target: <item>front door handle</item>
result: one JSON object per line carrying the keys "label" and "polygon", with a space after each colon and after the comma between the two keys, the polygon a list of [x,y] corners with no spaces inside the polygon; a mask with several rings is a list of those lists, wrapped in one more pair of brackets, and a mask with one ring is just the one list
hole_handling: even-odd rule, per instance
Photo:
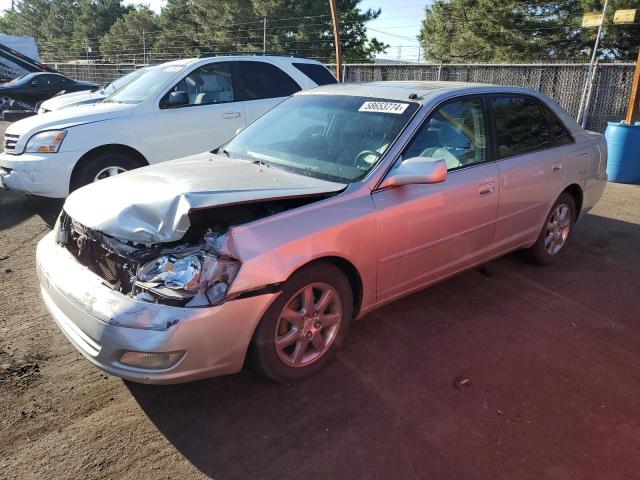
{"label": "front door handle", "polygon": [[241,112],[235,111],[229,111],[222,114],[222,118],[228,119],[233,118],[237,118],[241,116]]}
{"label": "front door handle", "polygon": [[480,186],[478,190],[479,196],[486,196],[492,194],[495,190],[495,184],[493,183],[487,183],[489,184],[484,184]]}

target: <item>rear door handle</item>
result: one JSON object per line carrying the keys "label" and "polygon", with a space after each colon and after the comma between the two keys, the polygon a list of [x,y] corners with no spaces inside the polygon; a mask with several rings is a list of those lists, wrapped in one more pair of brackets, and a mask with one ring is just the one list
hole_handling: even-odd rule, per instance
{"label": "rear door handle", "polygon": [[482,196],[486,196],[492,194],[495,190],[495,184],[493,183],[489,183],[487,184],[481,185],[478,190],[479,195]]}
{"label": "rear door handle", "polygon": [[558,163],[559,164],[554,164],[552,167],[552,171],[555,172],[560,171],[562,168],[562,164]]}
{"label": "rear door handle", "polygon": [[241,116],[241,112],[235,111],[229,111],[222,114],[222,118],[228,119],[233,118],[237,118]]}

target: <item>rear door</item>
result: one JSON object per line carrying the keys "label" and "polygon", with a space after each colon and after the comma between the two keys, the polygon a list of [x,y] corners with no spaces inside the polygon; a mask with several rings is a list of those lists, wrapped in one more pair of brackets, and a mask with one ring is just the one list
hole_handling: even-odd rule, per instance
{"label": "rear door", "polygon": [[301,90],[300,85],[284,71],[275,65],[263,61],[251,60],[236,60],[234,64],[234,76],[238,93],[238,98],[244,102],[247,123],[250,123],[271,108],[289,96]]}
{"label": "rear door", "polygon": [[[170,89],[160,100],[156,114],[158,121],[155,125],[149,127],[147,136],[149,145],[155,146],[153,158],[156,162],[208,151],[218,147],[234,135],[237,129],[245,126],[245,112],[243,102],[238,101],[232,74],[232,62],[225,61],[211,63],[198,67],[187,74]],[[180,107],[168,108],[165,102],[173,91],[185,91],[190,99],[188,104]]]}
{"label": "rear door", "polygon": [[448,164],[448,177],[440,184],[418,184],[380,190],[373,193],[373,199],[378,215],[378,299],[382,301],[438,280],[486,259],[491,253],[499,200],[497,168],[487,143],[487,118],[482,97],[476,95],[452,99],[440,105],[423,124],[403,154],[403,158],[420,157],[443,158]]}
{"label": "rear door", "polygon": [[493,125],[495,148],[500,176],[500,202],[494,240],[494,247],[498,253],[520,247],[535,240],[539,233],[545,218],[552,204],[561,190],[565,173],[566,157],[562,148],[558,148],[557,139],[548,122],[543,105],[534,96],[507,93],[488,96]]}

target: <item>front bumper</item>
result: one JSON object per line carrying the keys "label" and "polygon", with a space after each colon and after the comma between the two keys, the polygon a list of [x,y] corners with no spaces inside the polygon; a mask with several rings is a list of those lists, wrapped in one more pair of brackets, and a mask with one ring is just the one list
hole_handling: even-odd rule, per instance
{"label": "front bumper", "polygon": [[[99,277],[76,261],[67,250],[56,244],[53,233],[49,233],[38,244],[36,259],[42,297],[52,316],[65,335],[88,360],[108,373],[133,381],[147,383],[178,383],[213,376],[238,372],[242,368],[248,346],[256,326],[276,294],[268,294],[230,301],[220,306],[208,308],[181,308],[139,302],[104,285]],[[174,367],[163,370],[137,368],[120,363],[119,358],[124,350],[155,352],[187,351]],[[152,329],[124,327],[129,317],[156,319],[160,318],[166,327]]]}
{"label": "front bumper", "polygon": [[29,154],[13,155],[3,152],[0,156],[0,187],[29,194],[57,198],[65,198],[69,193],[69,187],[72,170],[81,153],[77,152],[60,152],[53,154]]}

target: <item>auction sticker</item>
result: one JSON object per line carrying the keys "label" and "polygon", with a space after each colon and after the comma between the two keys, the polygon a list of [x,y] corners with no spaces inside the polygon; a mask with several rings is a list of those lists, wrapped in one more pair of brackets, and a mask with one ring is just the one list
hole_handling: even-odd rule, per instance
{"label": "auction sticker", "polygon": [[409,104],[405,103],[381,102],[373,102],[369,101],[364,103],[358,110],[364,112],[375,112],[386,113],[401,114],[405,111]]}

